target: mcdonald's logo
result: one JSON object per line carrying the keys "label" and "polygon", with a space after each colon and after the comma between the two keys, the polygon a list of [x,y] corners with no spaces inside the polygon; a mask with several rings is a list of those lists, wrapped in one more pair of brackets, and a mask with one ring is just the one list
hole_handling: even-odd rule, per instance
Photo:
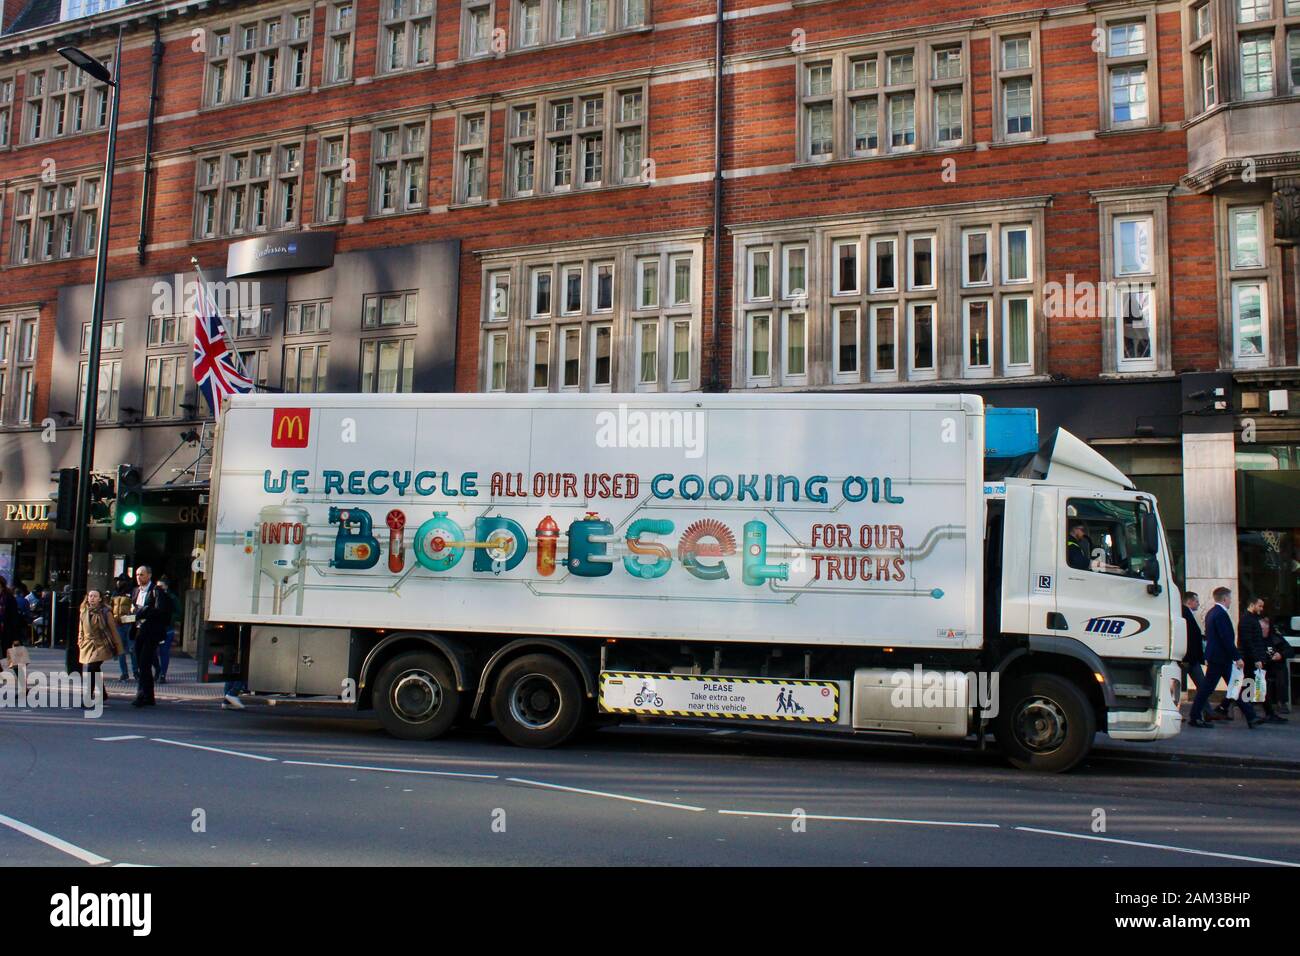
{"label": "mcdonald's logo", "polygon": [[310,430],[310,408],[275,408],[273,414],[271,448],[303,448],[307,447]]}

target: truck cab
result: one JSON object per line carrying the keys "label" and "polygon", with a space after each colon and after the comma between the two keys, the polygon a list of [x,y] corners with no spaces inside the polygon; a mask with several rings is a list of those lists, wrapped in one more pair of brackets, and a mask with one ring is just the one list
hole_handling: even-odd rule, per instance
{"label": "truck cab", "polygon": [[[1045,665],[1072,671],[1076,680],[1085,667],[1092,675],[1087,685],[1098,729],[1118,739],[1149,740],[1177,735],[1181,724],[1177,700],[1182,683],[1179,667],[1186,641],[1180,593],[1173,580],[1170,554],[1154,497],[1137,490],[1130,479],[1068,431],[1058,430],[1019,477],[1008,477],[999,487],[1002,537],[999,640],[1012,665],[1042,670],[1050,654],[1060,663]],[[1004,705],[1033,709],[1033,715],[1008,716],[1013,731],[1019,721],[1031,750],[1036,729],[1040,746],[1055,733],[1056,709],[1051,701],[1032,703],[1004,698]]]}

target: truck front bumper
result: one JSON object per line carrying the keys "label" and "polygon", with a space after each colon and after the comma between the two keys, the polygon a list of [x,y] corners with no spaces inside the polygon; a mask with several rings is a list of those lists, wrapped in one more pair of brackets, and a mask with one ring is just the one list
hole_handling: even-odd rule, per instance
{"label": "truck front bumper", "polygon": [[1170,738],[1181,732],[1182,719],[1173,687],[1181,687],[1181,671],[1177,663],[1166,663],[1161,669],[1158,679],[1158,705],[1155,709],[1139,712],[1110,711],[1108,715],[1106,731],[1113,739],[1145,741]]}

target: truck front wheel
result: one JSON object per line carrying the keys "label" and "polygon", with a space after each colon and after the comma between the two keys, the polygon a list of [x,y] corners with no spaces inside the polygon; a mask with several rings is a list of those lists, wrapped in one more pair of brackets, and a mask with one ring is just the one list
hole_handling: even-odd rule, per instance
{"label": "truck front wheel", "polygon": [[400,739],[425,740],[440,737],[449,730],[459,711],[461,700],[452,672],[446,661],[435,654],[422,651],[402,653],[382,666],[376,678],[374,693],[374,707],[379,721],[387,732]]}
{"label": "truck front wheel", "polygon": [[584,701],[579,681],[570,668],[555,657],[544,654],[532,654],[507,663],[497,678],[491,702],[493,719],[503,736],[515,745],[533,748],[546,748],[565,742],[578,728],[583,717]]}
{"label": "truck front wheel", "polygon": [[1000,692],[999,711],[993,723],[998,744],[1009,761],[1018,768],[1048,772],[1063,772],[1075,766],[1089,752],[1096,729],[1095,715],[1090,704],[1080,689],[1069,680],[1050,674],[1040,674],[1009,680]]}

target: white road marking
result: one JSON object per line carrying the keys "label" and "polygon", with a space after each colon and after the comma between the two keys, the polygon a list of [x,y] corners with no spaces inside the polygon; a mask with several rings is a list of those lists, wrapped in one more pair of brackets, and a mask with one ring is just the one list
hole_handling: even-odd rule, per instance
{"label": "white road marking", "polygon": [[225,749],[172,740],[163,738],[150,738],[152,741],[182,747],[240,757],[266,762],[276,762],[276,758],[267,756],[246,753]]}
{"label": "white road marking", "polygon": [[97,737],[94,740],[106,742],[113,742],[131,740],[145,739],[143,735],[121,735],[117,736]]}
{"label": "white road marking", "polygon": [[[801,819],[841,822],[856,822],[898,824],[925,826],[978,828],[997,829],[1001,825],[994,823],[922,820],[831,815],[800,814]],[[769,817],[792,819],[797,816],[793,813],[738,810],[719,810],[718,813],[723,815]]]}
{"label": "white road marking", "polygon": [[0,814],[0,824],[11,828],[55,849],[72,856],[90,865],[101,865],[111,862],[108,858],[103,857],[8,816]]}
{"label": "white road marking", "polygon": [[286,760],[281,762],[288,765],[384,772],[408,774],[444,776],[467,778],[488,779],[499,779],[499,775],[489,774],[385,767],[377,766],[343,764],[308,761]]}
{"label": "white road marking", "polygon": [[1069,832],[1017,826],[1016,830],[1032,833],[1103,842],[1152,849],[1247,862],[1268,864],[1296,868],[1300,868],[1300,863],[1278,860],[1194,849],[1176,846],[1099,836],[1094,834],[1082,834]]}
{"label": "white road marking", "polygon": [[658,806],[695,812],[703,812],[708,808],[605,792],[566,786],[521,778],[509,777],[508,781],[538,787],[594,796],[604,797],[624,801]]}

